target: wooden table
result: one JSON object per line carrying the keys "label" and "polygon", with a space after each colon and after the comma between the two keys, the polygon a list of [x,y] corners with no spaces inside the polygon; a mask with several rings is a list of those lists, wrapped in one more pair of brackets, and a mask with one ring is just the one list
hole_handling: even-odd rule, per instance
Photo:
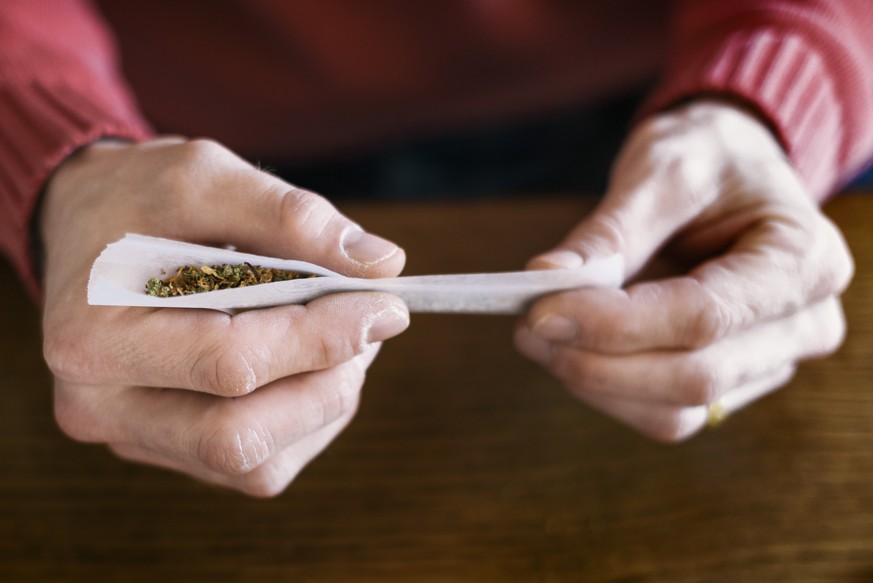
{"label": "wooden table", "polygon": [[[686,444],[671,447],[652,443],[573,401],[546,373],[513,352],[511,317],[416,316],[409,332],[388,344],[373,367],[357,421],[280,498],[263,501],[208,487],[171,473],[117,461],[101,447],[73,443],[57,431],[51,413],[50,378],[42,362],[38,313],[2,267],[0,334],[0,581],[473,581],[756,582],[873,582],[873,213],[873,196],[846,196],[827,208],[846,233],[860,269],[845,299],[851,329],[845,346],[834,358],[805,365],[791,386]],[[406,246],[410,273],[516,269],[532,254],[553,244],[590,204],[582,199],[538,197],[496,202],[344,207],[354,218]]]}

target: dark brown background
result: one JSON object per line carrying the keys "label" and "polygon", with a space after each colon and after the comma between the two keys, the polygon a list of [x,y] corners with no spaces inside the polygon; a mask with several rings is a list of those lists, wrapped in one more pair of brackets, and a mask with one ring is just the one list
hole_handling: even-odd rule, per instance
{"label": "dark brown background", "polygon": [[[789,387],[732,418],[725,425],[678,447],[653,444],[571,400],[548,375],[512,351],[510,317],[415,316],[410,331],[386,345],[371,371],[359,416],[349,429],[278,499],[260,501],[208,487],[171,473],[117,461],[101,447],[77,444],[60,435],[51,416],[50,378],[42,362],[39,317],[7,266],[0,267],[0,365],[0,580],[5,581],[566,581],[660,582],[815,581],[873,582],[873,220],[872,197],[846,196],[827,207],[846,233],[858,264],[858,274],[845,299],[851,329],[845,346],[834,358],[805,365]],[[552,245],[590,204],[586,200],[535,197],[516,201],[386,206],[344,206],[344,210],[374,231],[397,240],[408,250],[410,274],[518,269],[529,256]]]}

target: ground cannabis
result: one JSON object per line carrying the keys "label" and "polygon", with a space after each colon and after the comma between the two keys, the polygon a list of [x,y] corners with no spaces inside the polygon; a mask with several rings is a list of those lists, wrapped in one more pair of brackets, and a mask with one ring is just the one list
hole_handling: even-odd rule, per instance
{"label": "ground cannabis", "polygon": [[253,285],[313,277],[317,277],[313,274],[257,266],[247,263],[241,264],[227,264],[208,266],[183,266],[172,276],[165,280],[155,277],[148,280],[145,290],[148,295],[159,297],[171,297]]}

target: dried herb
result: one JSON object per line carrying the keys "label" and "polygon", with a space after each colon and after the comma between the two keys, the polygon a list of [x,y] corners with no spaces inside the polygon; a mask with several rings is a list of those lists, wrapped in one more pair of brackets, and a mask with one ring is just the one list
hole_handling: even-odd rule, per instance
{"label": "dried herb", "polygon": [[159,297],[179,296],[267,283],[314,277],[317,275],[288,270],[261,267],[246,263],[241,264],[227,264],[208,266],[183,266],[170,278],[163,280],[155,277],[148,280],[145,290],[148,295]]}

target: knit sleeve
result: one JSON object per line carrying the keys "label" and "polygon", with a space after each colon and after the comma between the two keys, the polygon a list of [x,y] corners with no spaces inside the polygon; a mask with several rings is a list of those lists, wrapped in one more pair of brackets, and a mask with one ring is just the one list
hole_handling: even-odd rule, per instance
{"label": "knit sleeve", "polygon": [[795,166],[816,198],[821,200],[841,186],[862,168],[873,154],[873,4],[867,0],[681,0],[676,3],[673,26],[671,57],[665,77],[649,101],[645,111],[654,111],[703,94],[725,95],[746,103],[768,121]]}
{"label": "knit sleeve", "polygon": [[119,72],[114,45],[103,23],[87,0],[4,0],[0,15],[0,249],[10,260],[34,295],[38,293],[38,279],[31,251],[31,220],[41,191],[52,171],[75,149],[102,137],[116,137],[135,140],[147,137],[149,129],[138,113]]}

